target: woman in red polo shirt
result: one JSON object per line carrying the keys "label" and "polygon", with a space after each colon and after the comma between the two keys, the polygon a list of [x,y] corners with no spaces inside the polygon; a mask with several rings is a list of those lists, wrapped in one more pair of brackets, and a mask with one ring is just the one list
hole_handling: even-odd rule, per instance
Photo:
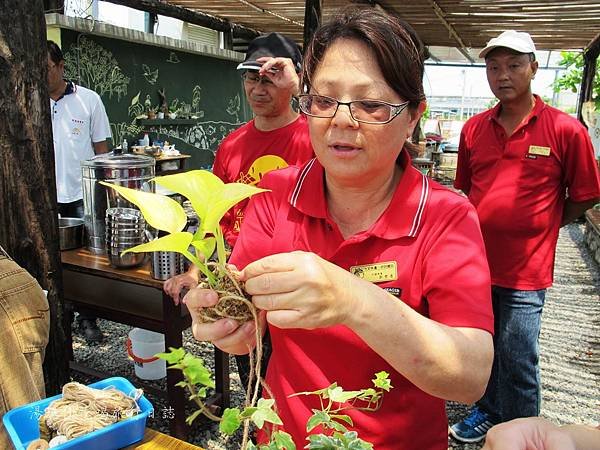
{"label": "woman in red polo shirt", "polygon": [[[287,431],[300,449],[306,444],[306,421],[319,404],[313,396],[289,396],[294,393],[319,389],[336,382],[347,390],[369,387],[375,371],[389,371],[393,389],[385,395],[382,407],[376,412],[348,411],[358,435],[379,450],[447,450],[447,427],[444,398],[469,403],[483,395],[492,363],[492,320],[489,273],[475,211],[466,199],[434,183],[411,166],[406,143],[426,107],[422,83],[424,52],[421,42],[406,24],[374,8],[350,9],[317,31],[306,53],[299,102],[301,111],[307,115],[315,157],[303,166],[274,171],[262,178],[261,186],[272,191],[252,198],[231,261],[239,268],[246,287],[270,328],[273,351],[265,377]],[[208,325],[196,320],[198,309],[216,304],[216,292],[194,288],[184,299],[192,313],[194,337],[212,342],[226,352],[243,355],[254,342],[254,324],[224,319]]]}

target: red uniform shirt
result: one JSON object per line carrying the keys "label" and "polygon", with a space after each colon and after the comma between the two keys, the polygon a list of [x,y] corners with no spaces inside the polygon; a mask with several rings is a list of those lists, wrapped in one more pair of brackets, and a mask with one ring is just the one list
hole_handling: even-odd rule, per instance
{"label": "red uniform shirt", "polygon": [[547,105],[536,95],[536,103],[528,118],[508,137],[497,119],[501,105],[470,118],[462,129],[455,186],[468,192],[469,199],[477,209],[488,257],[493,285],[524,290],[543,289],[552,285],[555,250],[566,195],[576,203],[600,196],[600,182],[594,153],[588,133],[580,123],[568,115]]}
{"label": "red uniform shirt", "polygon": [[[436,184],[410,165],[408,154],[403,151],[400,161],[405,171],[388,208],[371,228],[344,240],[337,226],[329,216],[325,196],[323,168],[315,158],[300,168],[291,168],[271,173],[264,178],[260,186],[272,190],[254,197],[249,204],[241,233],[231,259],[239,268],[266,255],[297,250],[313,252],[339,266],[369,279],[368,264],[376,264],[388,277],[378,284],[423,315],[450,326],[480,328],[493,332],[489,273],[475,210],[466,199]],[[371,387],[374,373],[383,370],[389,372],[394,388],[384,396],[382,408],[375,412],[348,411],[360,436],[379,450],[447,450],[447,423],[444,401],[423,392],[398,373],[351,330],[340,325],[316,330],[270,328],[273,351],[268,367],[266,382],[273,393],[286,431],[292,434],[298,449],[305,446],[306,424],[313,408],[319,409],[318,400],[313,396],[287,397],[293,393],[321,389],[335,382],[347,390]]]}
{"label": "red uniform shirt", "polygon": [[[266,173],[272,170],[286,167],[290,165],[301,165],[313,156],[313,152],[305,116],[299,116],[297,120],[284,127],[270,131],[261,131],[256,128],[253,120],[247,123],[231,133],[222,141],[217,150],[213,167],[213,173],[226,183],[237,182],[256,185]],[[226,240],[233,247],[236,241],[247,203],[247,199],[237,204],[226,214],[221,222],[221,226]]]}

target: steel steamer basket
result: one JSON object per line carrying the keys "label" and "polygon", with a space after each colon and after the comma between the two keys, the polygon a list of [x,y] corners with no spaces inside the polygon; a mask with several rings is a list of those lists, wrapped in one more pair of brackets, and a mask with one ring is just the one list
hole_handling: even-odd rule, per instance
{"label": "steel steamer basket", "polygon": [[130,154],[117,154],[111,153],[102,154],[81,162],[84,206],[84,218],[87,237],[87,246],[93,253],[106,254],[105,221],[107,207],[136,207],[113,190],[107,188],[98,182],[103,181],[128,187],[134,189],[140,189],[150,192],[154,192],[154,183],[150,183],[150,179],[154,177],[155,171],[155,159],[149,156]]}

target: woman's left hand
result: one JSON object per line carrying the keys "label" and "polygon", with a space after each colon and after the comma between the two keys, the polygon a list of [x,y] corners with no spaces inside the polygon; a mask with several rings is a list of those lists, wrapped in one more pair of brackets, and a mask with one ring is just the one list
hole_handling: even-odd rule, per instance
{"label": "woman's left hand", "polygon": [[296,251],[294,252],[271,255],[247,265],[241,273],[241,280],[245,282],[245,289],[252,296],[253,302],[257,308],[267,311],[267,321],[275,326],[282,328],[299,328],[310,329],[345,324],[352,314],[357,314],[359,308],[357,292],[364,282],[348,272],[312,253]]}

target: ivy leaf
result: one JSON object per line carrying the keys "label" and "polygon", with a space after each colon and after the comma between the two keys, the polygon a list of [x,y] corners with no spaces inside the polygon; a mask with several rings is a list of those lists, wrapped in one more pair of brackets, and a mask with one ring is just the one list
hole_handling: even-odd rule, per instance
{"label": "ivy leaf", "polygon": [[331,419],[329,415],[326,411],[317,410],[313,410],[313,414],[307,422],[306,429],[307,432],[311,432],[315,428],[321,425],[326,427],[331,423]]}
{"label": "ivy leaf", "polygon": [[220,431],[228,435],[232,435],[238,430],[241,425],[242,421],[240,419],[240,410],[237,408],[228,408],[223,411],[222,419],[219,425]]}
{"label": "ivy leaf", "polygon": [[[342,421],[346,423],[350,426],[353,426],[353,422],[351,417],[347,415],[343,415],[339,414],[337,415],[332,415],[330,416],[333,422],[334,421]],[[347,431],[348,430],[344,427],[343,432]]]}
{"label": "ivy leaf", "polygon": [[326,399],[328,396],[332,401],[340,403],[344,403],[351,399],[355,398],[360,395],[362,391],[344,391],[342,387],[336,386],[334,389],[328,390]]}
{"label": "ivy leaf", "polygon": [[375,379],[372,380],[375,387],[377,387],[388,392],[394,387],[391,385],[391,381],[389,378],[389,373],[385,372],[386,371],[382,371],[375,374]]}
{"label": "ivy leaf", "polygon": [[296,447],[290,434],[280,430],[273,433],[271,440],[276,444],[278,450],[279,449],[292,450],[296,450]]}
{"label": "ivy leaf", "polygon": [[338,446],[335,439],[329,436],[320,434],[318,435],[312,435],[308,436],[309,443],[307,447],[310,450],[339,450],[341,447]]}
{"label": "ivy leaf", "polygon": [[213,388],[216,387],[211,377],[211,374],[205,366],[203,361],[199,358],[187,353],[183,360],[182,365],[184,365],[183,372],[184,376],[188,379],[191,384],[197,385],[201,385]]}
{"label": "ivy leaf", "polygon": [[156,354],[155,356],[166,361],[170,365],[176,364],[183,359],[185,354],[185,349],[181,348],[176,349],[170,346],[169,352],[161,353]]}
{"label": "ivy leaf", "polygon": [[283,425],[282,421],[272,408],[275,400],[269,399],[259,399],[257,404],[256,411],[251,415],[251,419],[254,424],[260,429],[262,429],[264,425],[264,422],[267,422],[278,425]]}
{"label": "ivy leaf", "polygon": [[100,184],[115,190],[127,200],[138,206],[148,224],[157,229],[171,233],[175,233],[181,231],[187,223],[187,216],[182,206],[168,196],[131,189],[126,187],[101,181]]}

